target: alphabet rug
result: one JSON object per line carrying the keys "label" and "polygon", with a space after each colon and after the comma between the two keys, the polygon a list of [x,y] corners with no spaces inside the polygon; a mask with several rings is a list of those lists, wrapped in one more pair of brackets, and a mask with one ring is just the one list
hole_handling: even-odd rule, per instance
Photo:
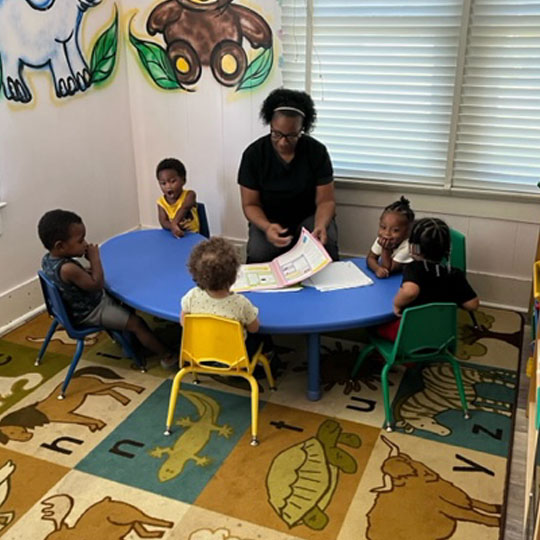
{"label": "alphabet rug", "polygon": [[[163,435],[173,374],[160,368],[156,358],[148,358],[148,372],[141,373],[106,334],[90,336],[63,400],[56,399],[76,348],[63,330],[56,331],[40,366],[33,365],[51,320],[44,314],[0,338],[0,536],[7,540],[133,540],[141,538],[192,540],[372,540],[499,539],[504,526],[507,479],[517,393],[523,321],[517,313],[485,308],[477,316],[481,329],[474,329],[467,314],[460,314],[458,354],[471,418],[464,420],[452,372],[446,364],[437,362],[416,367],[399,367],[390,373],[390,394],[395,420],[394,432],[385,431],[380,378],[382,363],[373,355],[353,381],[349,376],[362,343],[354,343],[355,332],[323,337],[321,353],[321,401],[307,401],[306,351],[302,337],[275,337],[282,364],[274,363],[278,391],[270,392],[266,379],[260,379],[259,447],[250,446],[250,390],[234,379],[203,377],[197,386],[189,376],[180,393],[170,436]],[[158,334],[172,346],[178,347],[179,326],[148,318]]]}

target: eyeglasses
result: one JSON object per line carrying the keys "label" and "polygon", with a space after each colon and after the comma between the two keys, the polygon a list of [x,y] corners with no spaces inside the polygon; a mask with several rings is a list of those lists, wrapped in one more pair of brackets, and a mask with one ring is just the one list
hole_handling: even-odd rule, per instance
{"label": "eyeglasses", "polygon": [[296,133],[285,134],[279,131],[272,129],[270,130],[271,138],[272,140],[277,141],[282,140],[280,139],[284,138],[290,143],[296,142],[301,136],[302,135],[302,131],[300,131]]}

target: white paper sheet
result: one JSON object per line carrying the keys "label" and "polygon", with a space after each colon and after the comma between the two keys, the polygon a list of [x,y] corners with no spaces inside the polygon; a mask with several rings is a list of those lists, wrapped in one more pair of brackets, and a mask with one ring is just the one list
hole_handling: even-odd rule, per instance
{"label": "white paper sheet", "polygon": [[367,275],[351,261],[341,261],[339,262],[333,262],[314,275],[302,282],[303,285],[316,288],[321,291],[328,291],[366,286],[374,283]]}

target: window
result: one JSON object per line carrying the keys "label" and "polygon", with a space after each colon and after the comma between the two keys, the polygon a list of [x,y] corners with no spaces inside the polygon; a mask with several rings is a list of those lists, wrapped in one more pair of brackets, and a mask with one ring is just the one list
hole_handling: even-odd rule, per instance
{"label": "window", "polygon": [[540,1],[514,0],[298,0],[282,0],[283,48],[283,81],[285,86],[305,90],[311,94],[317,107],[318,119],[314,135],[329,147],[337,177],[463,188],[535,192],[540,176]]}

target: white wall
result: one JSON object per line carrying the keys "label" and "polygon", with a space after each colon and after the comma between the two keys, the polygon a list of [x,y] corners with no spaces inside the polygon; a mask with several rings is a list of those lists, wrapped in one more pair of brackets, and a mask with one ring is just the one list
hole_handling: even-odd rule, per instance
{"label": "white wall", "polygon": [[533,263],[540,231],[540,206],[534,197],[514,198],[510,196],[460,194],[461,195],[421,190],[413,191],[390,187],[384,190],[366,184],[361,186],[345,182],[338,183],[337,193],[338,211],[338,224],[340,232],[340,248],[342,253],[352,255],[366,255],[374,238],[381,209],[403,195],[409,199],[417,217],[436,216],[444,220],[452,227],[465,234],[467,239],[467,275],[483,303],[527,311],[529,306]]}
{"label": "white wall", "polygon": [[[239,92],[219,85],[206,67],[193,92],[159,90],[144,74],[132,46],[126,40],[127,21],[132,17],[135,34],[159,42],[160,38],[148,38],[144,26],[152,6],[148,0],[123,0],[119,5],[121,37],[116,73],[108,85],[59,101],[52,92],[49,73],[24,68],[36,98],[30,105],[12,105],[0,98],[0,199],[8,203],[0,212],[0,329],[42,303],[35,276],[43,251],[36,235],[36,223],[44,211],[58,206],[79,212],[87,224],[89,240],[99,242],[138,225],[157,226],[156,198],[160,195],[154,172],[156,164],[164,157],[177,157],[186,163],[189,186],[207,206],[212,234],[221,234],[242,243],[247,237],[247,225],[241,211],[236,175],[241,153],[248,144],[267,130],[258,119],[259,106],[270,90],[282,84],[278,68],[263,85],[253,91]],[[489,198],[453,197],[445,193],[408,192],[408,196],[419,215],[437,214],[468,236],[469,274],[483,301],[526,309],[529,297],[531,271],[540,219],[539,205],[532,201],[499,201]],[[355,188],[344,182],[337,187],[338,213],[343,254],[366,254],[375,234],[380,210],[403,193],[398,189],[383,190],[369,186]],[[111,19],[113,4],[108,0],[85,14],[82,41],[87,58],[95,34]],[[280,17],[279,3],[272,0],[238,1],[263,14],[277,36]],[[281,51],[276,43],[275,65]]]}
{"label": "white wall", "polygon": [[[156,200],[161,195],[155,176],[155,166],[164,157],[175,157],[184,162],[187,170],[187,187],[196,191],[198,199],[206,204],[212,234],[244,237],[248,228],[242,215],[236,182],[236,174],[242,151],[251,142],[266,131],[258,117],[260,105],[270,91],[282,83],[277,65],[279,53],[276,25],[280,22],[279,4],[273,0],[259,0],[255,3],[243,3],[265,18],[274,33],[274,68],[270,76],[262,85],[251,91],[235,92],[234,88],[226,88],[215,81],[209,68],[203,68],[201,79],[190,88],[193,92],[161,90],[144,77],[132,48],[128,55],[129,84],[141,222],[144,226],[158,226]],[[145,35],[144,26],[152,7],[146,0],[125,0],[125,5],[138,10],[132,27],[137,36]],[[161,37],[157,36],[151,40],[159,43]]]}
{"label": "white wall", "polygon": [[[44,250],[37,237],[36,226],[40,216],[46,211],[58,207],[72,210],[80,214],[87,226],[89,240],[99,242],[139,224],[139,217],[127,82],[126,62],[123,47],[119,47],[119,61],[110,83],[71,97],[58,99],[54,95],[49,71],[24,68],[23,72],[32,87],[33,101],[26,105],[9,103],[3,95],[0,100],[0,199],[8,204],[1,210],[0,259],[0,328],[42,302],[35,278]],[[88,58],[91,38],[112,18],[113,5],[110,1],[89,11],[86,16],[82,43]]]}

